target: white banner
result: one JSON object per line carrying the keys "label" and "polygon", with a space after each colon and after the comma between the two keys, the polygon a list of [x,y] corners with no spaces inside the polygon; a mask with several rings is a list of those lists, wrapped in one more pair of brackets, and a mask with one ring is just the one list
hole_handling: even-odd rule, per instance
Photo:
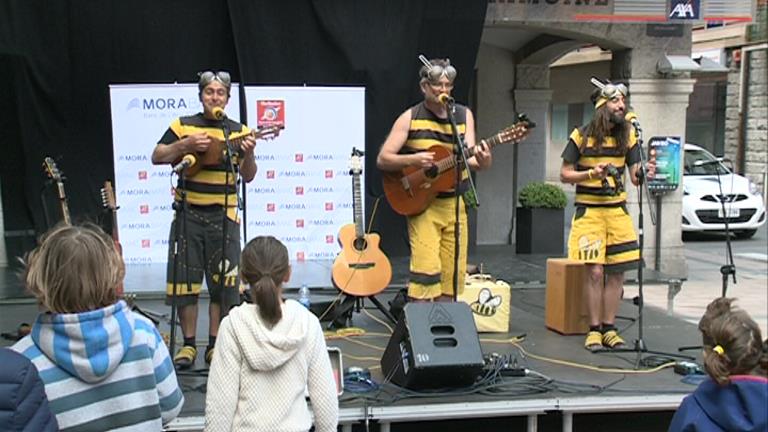
{"label": "white banner", "polygon": [[[348,163],[353,146],[364,149],[364,88],[286,87],[249,87],[245,89],[248,106],[248,124],[253,128],[279,120],[286,126],[273,141],[258,140],[256,154],[259,171],[247,189],[247,226],[243,227],[249,238],[266,234],[273,235],[285,243],[293,260],[325,260],[334,258],[339,249],[336,238],[339,228],[353,220],[351,181]],[[172,191],[176,181],[168,165],[154,166],[151,162],[151,152],[174,118],[201,112],[196,84],[161,84],[157,85],[110,85],[114,155],[116,200],[119,207],[118,224],[126,264],[165,263],[167,259],[168,231],[173,216]],[[233,119],[239,119],[238,85],[233,86],[226,114]]]}
{"label": "white banner", "polygon": [[352,183],[349,173],[349,161],[353,146],[364,151],[365,139],[364,88],[334,87],[245,87],[249,126],[257,127],[283,123],[285,127],[275,141],[258,141],[256,153],[258,168],[257,177],[248,185],[246,234],[250,237],[268,234],[278,238],[288,247],[290,255],[296,261],[333,259],[339,251],[336,235],[342,225],[353,222]]}

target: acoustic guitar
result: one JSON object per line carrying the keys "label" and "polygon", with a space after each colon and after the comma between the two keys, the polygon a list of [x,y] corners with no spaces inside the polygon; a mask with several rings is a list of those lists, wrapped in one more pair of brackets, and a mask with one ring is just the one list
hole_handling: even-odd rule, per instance
{"label": "acoustic guitar", "polygon": [[338,234],[338,240],[342,249],[334,261],[332,269],[332,279],[335,286],[344,293],[355,296],[364,297],[376,295],[385,289],[391,280],[392,270],[389,260],[379,248],[380,236],[374,233],[365,233],[363,226],[362,204],[360,178],[362,170],[361,160],[362,152],[354,148],[350,161],[353,186],[353,197],[354,223],[345,225],[340,230]]}
{"label": "acoustic guitar", "polygon": [[59,203],[64,223],[71,226],[71,220],[64,188],[63,173],[60,171],[52,157],[45,157],[43,164],[44,169],[48,177],[56,184]]}
{"label": "acoustic guitar", "polygon": [[[446,192],[454,189],[456,181],[456,160],[451,149],[438,145],[430,147],[427,151],[434,153],[434,163],[430,168],[414,167],[408,167],[398,172],[387,172],[383,174],[383,188],[388,201],[393,209],[399,214],[409,216],[418,214],[424,211],[436,196],[441,192]],[[479,144],[485,144],[488,148],[507,143],[517,143],[523,140],[535,125],[522,113],[514,125],[507,127],[491,137],[481,140]],[[467,150],[467,157],[473,157],[477,146]]]}
{"label": "acoustic guitar", "polygon": [[[207,150],[203,152],[192,153],[196,158],[196,163],[186,168],[184,172],[186,176],[191,176],[196,174],[205,166],[218,165],[227,157],[227,152],[226,141],[214,137],[210,137],[211,143]],[[229,150],[231,154],[241,154],[240,145],[247,136],[252,136],[256,139],[272,139],[278,136],[281,130],[280,126],[272,126],[261,129],[253,129],[247,132],[232,135],[229,139]],[[174,165],[180,163],[184,156],[174,161]]]}
{"label": "acoustic guitar", "polygon": [[[119,237],[117,218],[117,210],[118,210],[114,193],[114,189],[110,181],[105,181],[104,186],[100,189],[102,201],[102,205],[105,210],[110,212],[111,220],[111,236],[119,253],[122,257],[123,252]],[[124,290],[123,282],[122,281],[116,289],[118,296],[123,298]]]}

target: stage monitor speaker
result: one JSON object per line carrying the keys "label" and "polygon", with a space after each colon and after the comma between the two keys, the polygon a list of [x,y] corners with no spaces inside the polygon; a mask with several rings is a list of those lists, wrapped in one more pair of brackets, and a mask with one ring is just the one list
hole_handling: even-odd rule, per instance
{"label": "stage monitor speaker", "polygon": [[415,390],[470,386],[479,377],[484,366],[484,361],[475,324],[469,306],[465,303],[431,302],[433,303],[407,303],[381,359],[383,375],[399,386]]}
{"label": "stage monitor speaker", "polygon": [[545,323],[546,327],[562,334],[585,334],[589,327],[589,319],[586,306],[586,300],[584,295],[585,267],[584,263],[566,258],[551,258],[547,260],[546,275],[546,294]]}

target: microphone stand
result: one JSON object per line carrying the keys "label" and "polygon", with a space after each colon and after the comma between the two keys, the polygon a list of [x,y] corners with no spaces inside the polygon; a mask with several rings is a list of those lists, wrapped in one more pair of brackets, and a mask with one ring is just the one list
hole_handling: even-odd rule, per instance
{"label": "microphone stand", "polygon": [[[225,116],[221,121],[221,126],[224,137],[225,151],[225,164],[226,168],[225,172],[224,205],[222,215],[222,243],[219,280],[221,292],[220,317],[220,321],[227,315],[229,310],[236,302],[234,294],[230,297],[226,291],[225,278],[227,268],[225,267],[228,239],[228,230],[227,228],[228,220],[229,185],[230,173],[235,179],[235,193],[237,196],[237,185],[238,179],[237,172],[232,165],[233,160],[229,137],[230,129]],[[240,288],[236,286],[233,288],[237,291]]]}
{"label": "microphone stand", "polygon": [[[187,198],[185,168],[178,172],[179,179],[178,186],[180,201],[175,201],[173,205],[175,212],[174,218],[173,253],[172,287],[171,300],[170,334],[169,349],[171,356],[174,356],[176,337],[177,318],[178,280],[179,248],[183,240],[188,239],[187,232]],[[191,292],[191,283],[189,275],[189,245],[184,246],[184,266],[185,278],[188,292]]]}
{"label": "microphone stand", "polygon": [[[731,276],[734,284],[737,284],[736,275],[736,267],[733,259],[728,218],[725,207],[726,196],[723,194],[722,183],[720,173],[720,162],[714,164],[720,193],[719,198],[725,228],[726,250],[726,263],[720,267],[720,271],[722,279],[722,284],[721,297],[725,297],[727,293],[729,276]],[[697,345],[695,346],[685,346],[677,348],[679,352],[697,349],[701,349],[703,345]]]}
{"label": "microphone stand", "polygon": [[732,276],[733,283],[737,285],[736,274],[736,269],[733,257],[728,218],[728,214],[726,213],[725,202],[727,198],[723,192],[720,171],[720,163],[715,163],[715,168],[720,194],[719,198],[723,215],[723,219],[725,228],[726,250],[726,264],[720,267],[720,271],[722,276],[722,286],[721,297],[725,297],[727,293],[728,283],[728,276]]}
{"label": "microphone stand", "polygon": [[[645,343],[643,335],[644,328],[643,319],[644,300],[643,285],[643,273],[644,261],[643,252],[644,242],[643,191],[646,194],[652,222],[655,226],[656,222],[652,209],[650,193],[648,187],[648,180],[645,168],[647,161],[646,156],[643,150],[643,142],[642,129],[636,120],[632,122],[635,130],[635,135],[641,158],[638,174],[638,232],[639,257],[637,270],[638,286],[637,312],[638,336],[634,343],[634,348],[617,348],[597,352],[633,352],[637,353],[635,368],[638,369],[641,363],[642,353],[647,353],[690,360],[696,360],[689,356],[658,351],[653,351],[648,349]],[[660,247],[657,243],[656,248]]]}
{"label": "microphone stand", "polygon": [[[450,123],[454,140],[454,158],[455,181],[454,190],[455,194],[454,229],[454,248],[453,277],[452,281],[453,291],[453,301],[456,302],[458,295],[458,272],[459,268],[460,242],[460,196],[461,174],[463,169],[469,169],[467,158],[466,149],[463,140],[458,131],[458,127],[455,118],[455,102],[449,101],[446,105],[447,116]],[[479,206],[477,199],[477,192],[471,174],[468,173],[469,186],[471,195],[475,197],[475,203]]]}

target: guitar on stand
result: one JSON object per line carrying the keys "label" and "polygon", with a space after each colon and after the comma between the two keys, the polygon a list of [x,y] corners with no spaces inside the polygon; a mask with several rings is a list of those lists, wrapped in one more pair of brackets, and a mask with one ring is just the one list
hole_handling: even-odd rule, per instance
{"label": "guitar on stand", "polygon": [[[212,142],[206,151],[194,153],[190,153],[195,156],[195,162],[186,167],[184,172],[187,177],[195,175],[205,166],[218,165],[226,158],[227,152],[225,141],[217,138],[209,136]],[[276,138],[279,134],[281,130],[281,126],[271,126],[261,129],[254,129],[244,133],[232,135],[228,140],[230,153],[235,154],[240,154],[240,146],[243,140],[248,136],[252,136],[256,139],[265,139],[270,140]],[[174,161],[173,165],[180,163],[184,158]]]}
{"label": "guitar on stand", "polygon": [[56,184],[57,191],[57,195],[64,223],[67,225],[71,225],[71,220],[64,188],[64,176],[57,166],[56,163],[52,157],[45,157],[43,164],[44,169],[50,180]]}
{"label": "guitar on stand", "polygon": [[[424,211],[439,193],[452,190],[456,183],[455,157],[451,150],[441,145],[436,145],[431,147],[426,151],[434,153],[434,164],[431,168],[413,167],[408,167],[398,172],[383,173],[383,188],[388,201],[395,212],[407,216],[416,215]],[[535,124],[527,118],[524,114],[520,114],[515,124],[500,131],[496,134],[479,142],[485,144],[489,149],[497,145],[509,143],[516,144],[525,139]],[[475,147],[467,150],[467,157],[471,158],[474,154]]]}
{"label": "guitar on stand", "polygon": [[[102,205],[106,211],[108,211],[111,217],[111,236],[115,244],[115,246],[121,256],[123,255],[122,247],[120,243],[117,219],[117,210],[118,210],[114,193],[114,189],[110,181],[105,181],[104,186],[100,189],[102,201]],[[116,290],[119,297],[124,297],[124,286],[122,281]]]}
{"label": "guitar on stand", "polygon": [[375,297],[387,287],[392,278],[392,269],[389,260],[379,248],[380,236],[374,233],[365,233],[363,219],[361,186],[362,160],[363,152],[353,147],[350,164],[353,186],[353,197],[354,223],[345,225],[340,230],[338,234],[338,240],[342,249],[337,256],[332,267],[332,282],[346,297],[336,309],[332,323],[336,323],[339,318],[345,316],[351,320],[351,312],[353,307],[359,311],[361,299],[368,298],[381,310],[384,315],[394,323],[394,319],[389,312]]}

